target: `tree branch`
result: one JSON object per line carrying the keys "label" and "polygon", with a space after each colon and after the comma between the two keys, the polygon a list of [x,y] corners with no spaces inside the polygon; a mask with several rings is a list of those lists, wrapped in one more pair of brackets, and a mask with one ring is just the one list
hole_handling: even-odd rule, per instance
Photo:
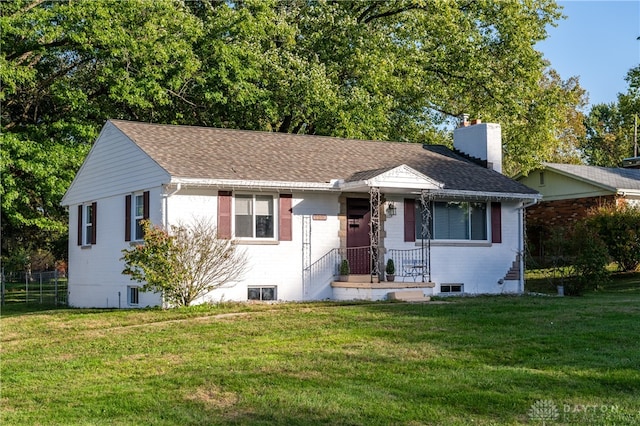
{"label": "tree branch", "polygon": [[382,12],[370,16],[366,16],[369,10],[365,10],[358,18],[358,22],[369,23],[374,20],[386,17],[394,16],[411,10],[421,9],[425,10],[423,6],[413,4],[408,6]]}
{"label": "tree branch", "polygon": [[15,14],[25,13],[29,11],[31,9],[38,6],[44,2],[46,0],[37,0],[22,9],[18,10]]}
{"label": "tree branch", "polygon": [[50,48],[55,47],[65,46],[69,41],[67,38],[43,44],[39,44],[31,48],[20,50],[22,51],[17,51],[11,54],[6,57],[8,61],[14,60],[20,56],[22,62],[24,56],[37,50],[42,48],[46,49]]}
{"label": "tree branch", "polygon": [[183,96],[177,93],[170,89],[167,89],[167,92],[172,95],[180,99],[189,105],[197,108],[199,107],[198,105],[188,100]]}

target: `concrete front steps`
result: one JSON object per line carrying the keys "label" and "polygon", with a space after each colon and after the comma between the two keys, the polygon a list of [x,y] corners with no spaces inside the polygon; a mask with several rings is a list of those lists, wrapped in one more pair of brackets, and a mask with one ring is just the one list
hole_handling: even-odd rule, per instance
{"label": "concrete front steps", "polygon": [[401,282],[397,281],[391,282],[380,282],[376,276],[351,274],[346,281],[335,281],[331,283],[333,295],[332,299],[341,301],[358,300],[369,300],[373,301],[392,300],[411,302],[425,302],[430,300],[429,294],[433,294],[433,289],[436,283],[428,282]]}
{"label": "concrete front steps", "polygon": [[397,291],[388,293],[388,299],[391,301],[417,302],[427,302],[431,300],[430,296],[426,296],[421,290],[406,290],[404,291]]}

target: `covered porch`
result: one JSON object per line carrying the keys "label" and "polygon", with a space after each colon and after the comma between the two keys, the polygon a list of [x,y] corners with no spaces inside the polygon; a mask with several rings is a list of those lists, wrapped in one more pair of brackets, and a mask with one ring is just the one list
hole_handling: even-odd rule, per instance
{"label": "covered porch", "polygon": [[[433,192],[443,188],[441,184],[407,166],[403,165],[389,170],[375,170],[358,174],[342,185],[343,192],[340,198],[340,247],[332,250],[312,263],[310,258],[304,268],[305,297],[314,298],[314,287],[330,285],[333,300],[385,300],[405,292],[426,297],[432,295],[435,284],[431,282],[430,247],[429,229],[423,231],[424,238],[421,242],[413,243],[411,248],[404,244],[385,247],[389,219],[396,214],[395,205],[399,197],[417,198],[423,207],[421,211],[427,216],[431,213],[428,207]],[[391,281],[384,272],[388,261],[393,261],[395,268],[395,278]],[[340,279],[340,265],[345,261],[349,263],[350,275],[347,279]],[[428,223],[428,216],[417,223]]]}

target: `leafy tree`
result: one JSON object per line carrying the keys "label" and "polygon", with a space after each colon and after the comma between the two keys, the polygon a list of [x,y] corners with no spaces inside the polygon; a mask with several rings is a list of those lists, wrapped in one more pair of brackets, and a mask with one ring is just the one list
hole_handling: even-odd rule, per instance
{"label": "leafy tree", "polygon": [[7,133],[0,135],[0,196],[2,212],[2,244],[3,260],[7,261],[12,254],[24,251],[31,252],[41,249],[51,250],[58,259],[63,259],[67,249],[67,230],[66,213],[60,205],[60,200],[88,151],[88,145],[78,145],[75,149],[45,138],[38,142],[20,133]]}
{"label": "leafy tree", "polygon": [[537,86],[528,97],[523,96],[522,102],[527,108],[519,115],[515,110],[512,119],[498,117],[496,121],[505,123],[503,127],[505,135],[504,147],[505,153],[505,172],[512,175],[518,172],[526,173],[543,161],[550,161],[566,163],[578,163],[580,159],[579,146],[585,132],[582,110],[585,106],[587,98],[585,90],[581,88],[576,77],[572,77],[567,80],[562,80],[556,71],[549,68],[540,78]]}
{"label": "leafy tree", "polygon": [[200,32],[199,22],[175,1],[130,0],[70,1],[15,0],[1,3],[0,32],[2,47],[0,51],[0,94],[2,126],[1,144],[2,248],[3,260],[19,247],[51,249],[59,260],[66,257],[67,214],[58,204],[107,117],[162,121],[177,118],[171,112],[171,103],[179,99],[179,93],[199,64],[190,45]]}
{"label": "leafy tree", "polygon": [[441,131],[442,125],[464,113],[503,124],[506,148],[505,169],[526,171],[552,155],[568,134],[581,134],[582,123],[571,118],[584,103],[584,93],[575,78],[564,82],[551,72],[545,73],[546,64],[532,45],[546,36],[545,27],[560,16],[554,1],[514,2],[443,2],[437,1],[315,2],[291,1],[215,3],[208,9],[197,3],[206,34],[198,49],[203,62],[202,86],[193,85],[194,114],[200,123],[274,131],[436,143],[448,142],[449,135]]}
{"label": "leafy tree", "polygon": [[608,104],[598,104],[593,106],[586,120],[586,136],[581,145],[584,156],[588,164],[593,165],[607,167],[619,167],[623,158],[628,157],[629,145],[627,140],[628,136],[624,129],[624,120],[617,103],[610,103]]}
{"label": "leafy tree", "polygon": [[188,306],[214,289],[241,279],[246,267],[246,258],[243,252],[239,252],[234,241],[217,238],[216,228],[205,220],[197,220],[190,226],[182,225],[172,226],[169,232],[146,221],[143,225],[144,233],[144,243],[123,251],[124,268],[123,274],[130,275],[131,279],[143,283],[143,291],[162,292],[164,300],[173,306]]}
{"label": "leafy tree", "polygon": [[600,104],[594,105],[585,121],[587,133],[581,144],[586,161],[592,165],[611,167],[619,167],[624,159],[634,155],[634,129],[637,124],[636,119],[640,112],[640,66],[630,69],[625,79],[629,85],[626,93],[618,93],[617,102],[606,104]]}
{"label": "leafy tree", "polygon": [[[527,171],[543,160],[552,158],[559,146],[566,155],[572,155],[572,138],[580,133],[574,122],[584,94],[576,79],[563,81],[551,72],[534,46],[561,15],[554,0],[508,1],[497,0],[469,1],[411,0],[373,1],[247,0],[239,1],[199,0],[78,0],[74,1],[14,0],[0,4],[0,66],[3,145],[7,144],[2,173],[3,200],[2,211],[3,253],[19,244],[20,235],[37,235],[35,246],[54,246],[67,227],[65,213],[55,206],[105,120],[110,118],[374,139],[384,139],[449,144],[451,135],[443,129],[462,113],[502,124],[505,144],[505,172]],[[22,188],[37,188],[38,193],[22,192]],[[43,167],[50,171],[49,177],[38,171]]]}

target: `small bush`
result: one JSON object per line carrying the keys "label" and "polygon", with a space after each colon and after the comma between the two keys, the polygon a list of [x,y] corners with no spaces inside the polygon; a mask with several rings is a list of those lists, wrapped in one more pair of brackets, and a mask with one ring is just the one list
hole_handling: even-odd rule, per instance
{"label": "small bush", "polygon": [[618,205],[613,204],[600,207],[592,211],[589,216],[585,221],[588,226],[595,230],[606,246],[607,250],[613,261],[617,263],[620,270],[625,271],[633,271],[637,269],[640,264],[640,207],[627,206],[626,204]]}
{"label": "small bush", "polygon": [[340,267],[340,275],[341,275],[345,276],[350,274],[350,268],[348,260],[346,258],[342,260]]}
{"label": "small bush", "polygon": [[606,245],[602,240],[596,230],[589,226],[586,220],[577,223],[572,233],[572,242],[574,258],[572,263],[575,277],[564,290],[570,295],[581,295],[586,288],[596,290],[600,285],[609,281],[609,273],[606,268],[610,261]]}
{"label": "small bush", "polygon": [[547,257],[548,267],[545,271],[545,277],[552,286],[564,286],[564,294],[571,296],[582,295],[586,289],[594,290],[609,280],[609,273],[606,268],[610,261],[606,245],[594,228],[585,221],[580,221],[572,227],[560,227],[552,228],[548,237],[545,241],[545,252]]}
{"label": "small bush", "polygon": [[386,274],[393,275],[395,274],[395,267],[393,259],[388,259],[385,270]]}

